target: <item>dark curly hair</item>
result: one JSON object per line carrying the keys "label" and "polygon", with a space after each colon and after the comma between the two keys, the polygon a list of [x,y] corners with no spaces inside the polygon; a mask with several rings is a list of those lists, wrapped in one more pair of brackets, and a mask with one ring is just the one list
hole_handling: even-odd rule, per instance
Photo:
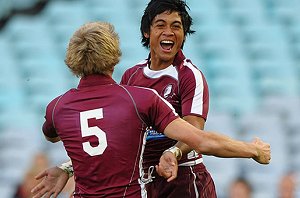
{"label": "dark curly hair", "polygon": [[[182,23],[183,23],[184,35],[191,34],[195,32],[194,30],[191,30],[192,21],[191,17],[187,11],[187,9],[190,10],[186,3],[184,1],[180,0],[151,0],[148,4],[144,11],[144,13],[142,17],[141,22],[140,30],[142,35],[142,39],[141,42],[144,47],[149,48],[149,38],[144,37],[144,33],[150,33],[150,27],[154,18],[159,14],[160,14],[166,11],[174,12],[178,12],[181,17]],[[183,43],[181,47],[182,48],[183,48],[184,42]]]}

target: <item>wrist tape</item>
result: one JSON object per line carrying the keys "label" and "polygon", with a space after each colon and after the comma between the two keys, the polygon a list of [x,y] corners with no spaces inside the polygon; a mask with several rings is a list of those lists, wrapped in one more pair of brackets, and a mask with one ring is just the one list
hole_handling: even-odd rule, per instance
{"label": "wrist tape", "polygon": [[174,146],[170,147],[170,148],[165,150],[163,153],[164,155],[164,153],[169,151],[169,152],[173,153],[178,161],[180,160],[182,156],[182,152],[178,147]]}
{"label": "wrist tape", "polygon": [[73,165],[72,167],[72,163],[71,161],[67,161],[69,162],[64,163],[59,166],[59,168],[66,172],[68,174],[69,178],[73,176],[74,174]]}

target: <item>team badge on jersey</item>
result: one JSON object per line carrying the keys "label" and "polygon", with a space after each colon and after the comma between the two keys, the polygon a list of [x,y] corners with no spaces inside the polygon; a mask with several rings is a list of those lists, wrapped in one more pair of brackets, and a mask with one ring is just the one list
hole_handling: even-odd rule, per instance
{"label": "team badge on jersey", "polygon": [[173,95],[173,85],[171,84],[169,84],[164,88],[163,93],[163,97],[166,98],[167,98]]}

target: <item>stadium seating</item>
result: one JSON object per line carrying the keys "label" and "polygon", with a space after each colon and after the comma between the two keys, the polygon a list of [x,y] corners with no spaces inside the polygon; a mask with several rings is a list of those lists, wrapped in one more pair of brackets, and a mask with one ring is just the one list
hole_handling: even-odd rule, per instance
{"label": "stadium seating", "polygon": [[[219,197],[225,196],[228,188],[230,184],[236,177],[240,175],[240,167],[239,160],[235,159],[231,159],[217,158],[210,156],[203,156],[204,162],[207,168],[210,172],[213,179],[214,179],[217,191]],[[234,138],[238,138],[239,136],[238,128],[237,128],[232,115],[226,112],[221,113],[212,111],[208,116],[208,120],[206,124],[206,130],[211,131],[217,131]]]}
{"label": "stadium seating", "polygon": [[8,17],[9,13],[10,14],[12,10],[12,3],[9,1],[4,0],[0,0],[0,19]]}
{"label": "stadium seating", "polygon": [[251,141],[254,137],[259,137],[263,140],[269,142],[272,146],[272,163],[265,167],[254,163],[255,162],[250,163],[247,161],[242,161],[243,166],[246,171],[245,175],[258,192],[268,191],[269,197],[275,197],[278,183],[278,178],[286,172],[289,166],[288,162],[289,162],[287,153],[289,153],[287,145],[287,134],[283,132],[286,131],[282,122],[280,122],[281,118],[278,114],[271,114],[262,112],[253,113],[245,114],[240,117],[240,128],[242,133],[241,137],[246,141]]}
{"label": "stadium seating", "polygon": [[[196,33],[188,36],[184,48],[184,53],[204,74],[207,80],[210,92],[210,110],[206,129],[211,130],[223,131],[236,138],[250,141],[256,135],[271,143],[273,152],[272,164],[262,167],[249,160],[221,159],[205,156],[204,160],[215,180],[219,197],[224,198],[230,181],[241,174],[249,179],[253,184],[255,192],[254,198],[273,198],[276,194],[276,183],[281,175],[287,170],[294,170],[300,174],[300,137],[299,133],[300,103],[300,0],[257,0],[247,1],[225,0],[189,0],[190,13],[194,20],[193,27]],[[0,170],[0,191],[5,198],[11,197],[16,183],[20,181],[30,160],[29,156],[33,156],[37,148],[47,150],[53,164],[62,162],[67,157],[62,147],[57,147],[44,141],[40,131],[45,111],[45,106],[51,99],[77,84],[78,80],[72,76],[64,65],[64,58],[69,39],[73,32],[85,22],[98,20],[112,22],[120,36],[121,47],[123,54],[113,76],[118,83],[124,71],[131,66],[146,58],[149,51],[141,46],[140,20],[147,2],[139,0],[122,0],[112,1],[90,0],[86,1],[74,0],[0,0],[0,20],[10,16],[0,32],[1,75],[0,82]],[[34,15],[18,14],[18,11],[29,9],[42,2],[46,2],[45,7]],[[9,159],[10,155],[16,160],[24,162],[17,172]],[[7,139],[15,139],[23,144],[18,145],[11,143]]]}

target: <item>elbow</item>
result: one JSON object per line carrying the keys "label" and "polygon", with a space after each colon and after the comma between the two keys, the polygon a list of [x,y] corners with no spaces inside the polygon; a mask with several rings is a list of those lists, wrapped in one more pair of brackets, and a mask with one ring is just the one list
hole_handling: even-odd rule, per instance
{"label": "elbow", "polygon": [[45,136],[46,140],[52,143],[56,143],[57,142],[61,140],[59,139],[61,138],[57,137],[52,138]]}
{"label": "elbow", "polygon": [[208,134],[203,134],[203,136],[197,147],[197,152],[206,155],[213,155],[220,149],[218,144],[214,139],[210,138],[210,136],[211,134],[206,133]]}
{"label": "elbow", "polygon": [[211,151],[210,151],[209,147],[206,146],[205,143],[203,144],[198,145],[196,152],[197,150],[197,153],[207,155],[211,155]]}

